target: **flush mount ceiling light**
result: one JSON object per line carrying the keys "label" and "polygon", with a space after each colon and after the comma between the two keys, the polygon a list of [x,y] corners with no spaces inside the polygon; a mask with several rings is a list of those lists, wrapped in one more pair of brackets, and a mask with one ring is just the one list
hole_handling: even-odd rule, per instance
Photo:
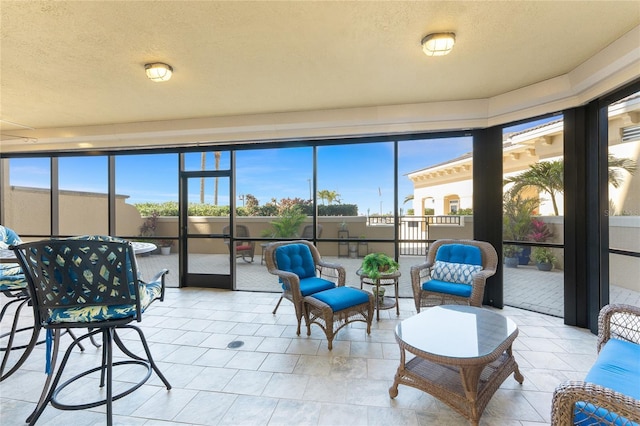
{"label": "flush mount ceiling light", "polygon": [[448,54],[452,49],[455,43],[455,34],[451,32],[447,32],[445,33],[436,33],[430,34],[424,37],[421,42],[424,53],[428,56],[442,56]]}
{"label": "flush mount ceiling light", "polygon": [[166,81],[170,79],[172,75],[173,70],[171,66],[167,64],[163,63],[151,63],[149,64],[145,64],[145,68],[147,77],[153,81],[158,82]]}

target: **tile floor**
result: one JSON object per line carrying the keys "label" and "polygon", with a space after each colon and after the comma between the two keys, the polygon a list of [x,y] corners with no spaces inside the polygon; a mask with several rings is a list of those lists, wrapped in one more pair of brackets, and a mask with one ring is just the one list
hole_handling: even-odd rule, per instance
{"label": "tile floor", "polygon": [[[339,332],[332,351],[328,351],[325,337],[319,327],[313,325],[311,337],[295,335],[296,322],[292,305],[284,300],[275,316],[271,312],[279,296],[275,293],[169,288],[164,302],[156,302],[145,313],[141,324],[156,361],[174,388],[167,392],[155,374],[142,388],[114,403],[115,424],[130,425],[464,425],[466,421],[447,406],[426,393],[401,385],[396,399],[389,399],[388,390],[398,365],[399,353],[393,330],[399,320],[416,314],[412,299],[400,299],[401,315],[397,318],[394,310],[381,311],[381,321],[374,321],[370,337],[365,334],[365,323],[352,324]],[[552,391],[562,381],[582,378],[596,358],[596,337],[587,330],[565,326],[560,318],[508,307],[497,312],[510,317],[518,324],[520,333],[514,344],[515,357],[525,378],[521,386],[510,376],[495,394],[482,416],[481,425],[549,425]],[[34,408],[44,381],[44,345],[39,345],[20,370],[0,384],[0,425],[20,425]],[[104,407],[75,411],[60,411],[48,405],[37,425],[100,425],[105,423]],[[97,390],[96,379],[85,379],[81,389],[70,387],[63,400],[89,400]],[[74,370],[100,360],[100,350],[89,344],[84,353],[75,351],[71,360]],[[133,381],[137,370],[129,367],[118,367],[115,372],[117,383]],[[234,349],[227,348],[232,341],[242,341],[244,346]]]}

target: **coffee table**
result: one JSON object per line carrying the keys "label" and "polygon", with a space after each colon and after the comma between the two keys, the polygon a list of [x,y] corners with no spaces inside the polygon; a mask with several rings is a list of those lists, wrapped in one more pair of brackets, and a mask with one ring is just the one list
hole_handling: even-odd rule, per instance
{"label": "coffee table", "polygon": [[[518,328],[512,320],[489,310],[477,307],[453,305],[444,305],[431,308],[401,322],[396,326],[395,335],[401,351],[400,364],[389,392],[391,398],[398,396],[398,385],[402,384],[422,390],[441,400],[467,418],[472,425],[477,425],[484,409],[497,389],[511,373],[521,385],[524,379],[512,354],[512,344],[518,334]],[[406,362],[406,352],[416,356]]]}

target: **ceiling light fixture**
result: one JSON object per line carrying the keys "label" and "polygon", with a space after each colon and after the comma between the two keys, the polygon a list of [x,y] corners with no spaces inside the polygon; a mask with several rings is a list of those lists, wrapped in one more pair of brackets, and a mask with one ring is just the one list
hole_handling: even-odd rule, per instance
{"label": "ceiling light fixture", "polygon": [[442,56],[450,53],[455,43],[455,33],[451,32],[444,33],[436,33],[430,34],[424,37],[421,42],[424,53],[428,56]]}
{"label": "ceiling light fixture", "polygon": [[146,74],[149,79],[156,82],[168,81],[172,75],[173,69],[170,65],[163,63],[150,63],[145,65]]}

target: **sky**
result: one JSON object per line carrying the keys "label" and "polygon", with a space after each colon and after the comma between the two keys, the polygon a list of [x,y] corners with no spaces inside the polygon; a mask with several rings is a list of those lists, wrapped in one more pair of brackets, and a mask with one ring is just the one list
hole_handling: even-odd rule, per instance
{"label": "sky", "polygon": [[[359,214],[392,214],[394,203],[393,142],[322,146],[317,148],[317,190],[337,191],[341,203],[358,205]],[[313,165],[313,151],[311,147],[240,150],[236,152],[237,206],[243,206],[242,196],[248,194],[254,195],[262,206],[273,199],[292,198],[309,199],[312,193]],[[116,159],[116,193],[127,196],[127,203],[178,201],[178,154],[139,154],[135,155],[119,155]],[[414,192],[407,173],[447,161],[472,151],[472,137],[458,137],[398,142],[398,188],[399,208],[406,212],[412,203],[403,204],[404,198]],[[107,193],[107,156],[61,157],[59,161],[60,189],[91,192]],[[45,158],[10,159],[10,185],[49,188],[50,170],[49,160]],[[218,205],[229,205],[229,180],[221,177],[218,182]],[[186,171],[199,171],[202,167],[201,153],[187,153],[185,163]],[[188,184],[189,202],[200,202],[200,178],[191,178]],[[206,178],[204,191],[206,203],[214,204],[214,178]],[[511,132],[534,126],[554,118],[550,118],[508,128],[504,132]],[[222,151],[219,170],[228,170],[230,166],[230,154]],[[215,170],[214,153],[208,152],[205,158],[205,170]]]}
{"label": "sky", "polygon": [[[318,177],[317,189],[336,191],[342,204],[358,204],[360,214],[391,213],[393,209],[393,142],[370,144],[322,146],[317,149]],[[263,205],[272,199],[297,198],[308,199],[312,191],[311,184],[313,177],[313,150],[308,147],[236,151],[237,195],[252,194]],[[116,158],[116,193],[128,196],[127,203],[178,201],[178,156],[174,154],[146,154],[142,155],[121,155]],[[410,204],[402,205],[402,199],[413,192],[412,184],[405,175],[410,172],[454,158],[472,150],[471,138],[404,141],[399,142],[399,191],[400,207],[406,211]],[[88,157],[61,157],[59,161],[60,189],[103,193],[107,193],[107,156]],[[10,185],[48,188],[50,176],[49,160],[44,158],[10,159]],[[201,153],[189,153],[186,157],[186,170],[197,171],[201,169]],[[189,201],[200,202],[200,178],[189,179]],[[228,205],[228,179],[219,179],[218,204]],[[205,182],[205,203],[214,203],[214,178],[207,178]],[[222,152],[219,169],[227,169],[230,163],[228,152]],[[207,153],[205,169],[215,170],[213,153]],[[237,199],[237,205],[242,206],[242,199]]]}

